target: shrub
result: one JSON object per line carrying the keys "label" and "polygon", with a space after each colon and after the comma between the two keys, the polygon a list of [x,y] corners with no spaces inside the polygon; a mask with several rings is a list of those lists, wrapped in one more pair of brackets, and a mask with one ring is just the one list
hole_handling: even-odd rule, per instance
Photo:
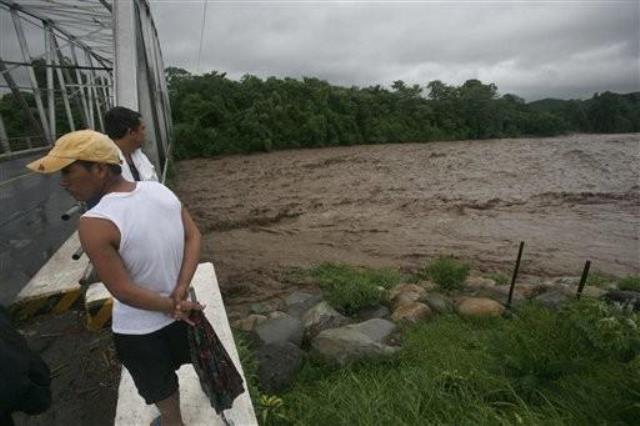
{"label": "shrub", "polygon": [[618,288],[621,290],[640,291],[640,276],[628,276],[618,281]]}
{"label": "shrub", "polygon": [[582,341],[585,350],[597,357],[605,359],[613,359],[621,361],[628,361],[640,354],[640,315],[597,300],[586,299],[579,302],[567,305],[561,313],[560,320],[574,332]]}
{"label": "shrub", "polygon": [[469,273],[470,267],[466,264],[458,261],[451,257],[439,257],[421,271],[419,275],[432,280],[444,290],[452,290],[461,288]]}
{"label": "shrub", "polygon": [[499,365],[506,375],[513,378],[515,387],[517,391],[535,393],[541,388],[560,379],[578,374],[586,374],[596,363],[627,362],[640,353],[640,332],[637,315],[592,299],[585,299],[565,305],[558,313],[537,305],[529,305],[520,310],[514,320],[506,323],[503,330],[496,335],[491,350]]}
{"label": "shrub", "polygon": [[266,426],[282,424],[290,424],[289,420],[284,413],[284,401],[280,397],[273,395],[261,395],[256,404],[256,410],[260,421],[260,425]]}
{"label": "shrub", "polygon": [[532,394],[536,392],[539,387],[549,381],[555,380],[565,374],[570,374],[575,368],[576,362],[581,356],[580,347],[576,347],[574,339],[567,335],[567,328],[557,328],[557,314],[541,306],[529,305],[520,310],[517,317],[512,321],[506,323],[503,330],[496,333],[494,344],[490,346],[490,350],[496,360],[499,367],[507,377],[511,377],[517,391]]}
{"label": "shrub", "polygon": [[238,354],[243,370],[244,375],[249,392],[253,402],[255,403],[260,395],[258,387],[257,371],[258,367],[254,355],[252,346],[251,337],[245,332],[234,330],[233,336]]}
{"label": "shrub", "polygon": [[349,315],[353,314],[364,307],[371,306],[381,303],[385,298],[385,290],[405,280],[405,276],[396,270],[388,268],[377,269],[357,268],[346,265],[326,263],[310,270],[310,274],[319,284],[328,302],[335,308]]}

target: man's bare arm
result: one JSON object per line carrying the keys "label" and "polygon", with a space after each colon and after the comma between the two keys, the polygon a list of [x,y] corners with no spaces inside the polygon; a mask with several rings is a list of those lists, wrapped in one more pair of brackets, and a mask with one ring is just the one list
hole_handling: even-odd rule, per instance
{"label": "man's bare arm", "polygon": [[174,300],[170,298],[162,296],[150,290],[135,285],[130,279],[123,262],[117,250],[120,239],[119,231],[114,224],[107,220],[95,218],[80,218],[78,229],[81,243],[84,250],[87,254],[95,268],[98,275],[111,294],[121,302],[134,307],[147,310],[164,312],[169,315],[173,315],[175,310]]}
{"label": "man's bare arm", "polygon": [[182,220],[184,228],[185,242],[183,259],[176,286],[172,296],[178,301],[185,299],[187,291],[199,262],[201,251],[201,235],[196,225],[187,210],[184,206],[182,209]]}

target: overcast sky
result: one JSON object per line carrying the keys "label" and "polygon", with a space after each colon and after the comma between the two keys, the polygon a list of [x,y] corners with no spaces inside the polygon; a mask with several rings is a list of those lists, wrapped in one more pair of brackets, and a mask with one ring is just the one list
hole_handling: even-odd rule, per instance
{"label": "overcast sky", "polygon": [[[631,92],[640,90],[639,40],[640,36],[640,0],[614,1],[359,1],[343,2],[321,1],[207,1],[206,8],[203,0],[152,0],[151,5],[161,42],[166,65],[178,66],[195,73],[219,70],[234,79],[248,73],[263,77],[318,77],[337,85],[362,87],[379,84],[389,86],[395,79],[423,86],[435,78],[456,86],[471,78],[497,84],[500,93],[514,93],[530,101],[546,97],[571,98],[587,98],[597,91]],[[203,16],[205,21],[199,68],[198,56]]]}

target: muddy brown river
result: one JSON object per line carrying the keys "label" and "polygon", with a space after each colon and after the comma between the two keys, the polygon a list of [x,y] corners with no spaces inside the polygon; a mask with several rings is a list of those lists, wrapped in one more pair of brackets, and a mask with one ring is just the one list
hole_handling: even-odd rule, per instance
{"label": "muddy brown river", "polygon": [[586,260],[592,260],[592,270],[621,275],[640,272],[640,135],[576,135],[556,138],[510,139],[345,147],[286,151],[262,154],[181,161],[177,166],[176,190],[205,235],[203,260],[213,260],[226,300],[232,305],[260,301],[287,293],[294,284],[286,281],[281,272],[292,266],[310,266],[324,261],[345,262],[356,265],[416,268],[438,255],[452,255],[470,262],[478,270],[511,273],[519,241],[526,241],[521,272],[542,276],[579,275]]}

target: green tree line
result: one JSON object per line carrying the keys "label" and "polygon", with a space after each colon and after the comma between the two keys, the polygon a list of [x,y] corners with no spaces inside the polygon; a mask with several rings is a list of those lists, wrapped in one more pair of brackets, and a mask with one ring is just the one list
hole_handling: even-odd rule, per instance
{"label": "green tree line", "polygon": [[166,70],[176,134],[175,155],[180,158],[274,150],[289,148],[430,141],[435,140],[476,139],[528,136],[549,136],[575,132],[616,133],[640,131],[640,92],[623,95],[607,92],[595,94],[591,99],[566,101],[551,99],[528,103],[514,94],[499,95],[497,86],[472,79],[457,87],[435,80],[423,87],[398,80],[388,89],[378,85],[364,88],[335,86],[316,78],[295,79],[270,77],[264,80],[247,74],[238,81],[231,80],[223,73],[213,72],[200,76],[195,76],[182,69],[171,67]]}
{"label": "green tree line", "polygon": [[[398,79],[389,89],[378,85],[364,88],[335,86],[316,78],[260,78],[247,74],[237,82],[216,71],[196,77],[181,68],[169,67],[165,71],[169,89],[176,137],[175,154],[177,159],[282,149],[346,145],[531,136],[549,136],[570,133],[619,133],[640,131],[640,92],[621,94],[609,92],[597,93],[585,101],[549,99],[527,103],[521,98],[512,94],[499,95],[497,86],[472,79],[459,86],[449,85],[437,80],[429,82],[426,86],[409,85]],[[0,110],[10,139],[34,133],[17,101],[10,92],[0,98]],[[69,129],[61,97],[56,96],[56,111],[59,133]],[[76,96],[71,105],[77,127],[82,127],[79,100]],[[44,68],[38,63],[34,66],[41,87],[45,87]],[[37,117],[33,95],[23,94]]]}

